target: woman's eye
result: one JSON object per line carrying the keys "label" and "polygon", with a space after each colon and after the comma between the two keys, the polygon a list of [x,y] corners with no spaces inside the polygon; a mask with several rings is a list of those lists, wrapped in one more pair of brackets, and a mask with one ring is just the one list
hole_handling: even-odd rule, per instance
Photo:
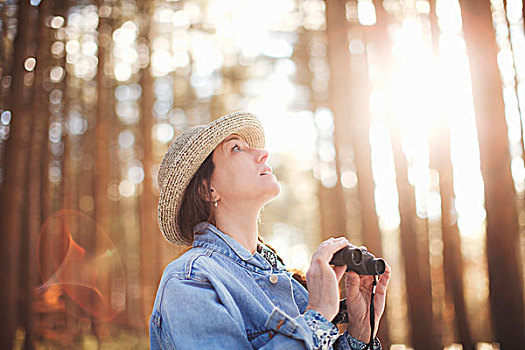
{"label": "woman's eye", "polygon": [[238,145],[234,145],[234,147],[233,146],[232,151],[236,149],[235,148],[238,148],[240,151],[240,147]]}

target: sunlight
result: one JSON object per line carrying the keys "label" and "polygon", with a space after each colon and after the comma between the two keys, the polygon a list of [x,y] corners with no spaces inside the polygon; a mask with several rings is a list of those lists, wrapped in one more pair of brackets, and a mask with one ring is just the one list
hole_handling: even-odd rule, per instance
{"label": "sunlight", "polygon": [[[370,99],[372,115],[375,120],[381,120],[386,117],[392,125],[399,127],[402,133],[402,145],[409,167],[408,171],[409,183],[415,187],[417,214],[423,218],[428,217],[430,208],[434,217],[438,214],[440,200],[436,180],[431,181],[429,165],[429,137],[440,119],[448,123],[451,139],[451,153],[454,175],[454,188],[456,196],[456,207],[460,229],[463,234],[477,232],[485,217],[483,193],[483,184],[480,172],[479,153],[470,84],[470,74],[462,32],[459,4],[454,0],[439,0],[437,4],[437,13],[441,34],[439,40],[440,59],[434,57],[430,40],[423,31],[423,22],[418,18],[407,14],[391,32],[392,46],[392,53],[395,58],[388,82],[384,87],[376,85]],[[378,136],[371,128],[372,164],[384,164],[387,156],[378,152],[387,147],[380,147],[377,140],[384,139],[384,135]],[[395,218],[394,209],[387,209],[387,205],[397,205],[396,201],[383,198],[377,194],[378,200],[378,216]],[[387,177],[383,167],[373,165],[376,187],[387,181],[376,177]],[[391,174],[388,182],[396,184]],[[391,219],[390,223],[394,225],[397,219]],[[445,105],[442,100],[453,101]],[[450,84],[452,80],[460,83]],[[420,12],[426,13],[423,7]]]}
{"label": "sunlight", "polygon": [[366,26],[370,26],[375,24],[377,19],[376,18],[375,8],[373,2],[370,0],[359,0],[358,3],[358,17],[359,23]]}

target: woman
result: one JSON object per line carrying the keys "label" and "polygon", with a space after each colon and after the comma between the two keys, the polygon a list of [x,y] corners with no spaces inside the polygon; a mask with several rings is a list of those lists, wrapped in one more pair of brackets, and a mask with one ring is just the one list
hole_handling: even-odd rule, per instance
{"label": "woman", "polygon": [[[339,306],[338,284],[345,271],[345,266],[330,267],[329,263],[334,253],[349,244],[345,237],[325,240],[313,254],[310,267],[306,275],[307,291],[286,269],[274,252],[258,239],[258,222],[260,209],[280,193],[281,187],[267,164],[268,152],[264,150],[264,132],[259,120],[251,113],[237,112],[222,117],[206,125],[197,126],[184,131],[170,146],[160,165],[158,180],[160,191],[158,215],[160,228],[166,239],[173,243],[193,247],[167,266],[160,282],[150,321],[150,344],[152,349],[189,349],[212,348],[240,349],[249,348],[278,349],[363,349],[370,338],[369,307],[373,276],[360,276],[350,270],[346,275],[346,292],[349,321],[347,330],[341,335],[331,320],[338,314]],[[390,276],[390,266],[377,284],[375,303],[375,330],[384,311],[385,295]],[[373,349],[381,349],[379,341],[374,338]]]}

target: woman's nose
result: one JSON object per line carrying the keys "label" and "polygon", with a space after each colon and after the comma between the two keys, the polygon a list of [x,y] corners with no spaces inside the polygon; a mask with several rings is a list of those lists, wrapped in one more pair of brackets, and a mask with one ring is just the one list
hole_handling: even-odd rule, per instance
{"label": "woman's nose", "polygon": [[258,162],[265,162],[269,156],[269,155],[268,151],[263,149],[259,149],[258,152]]}

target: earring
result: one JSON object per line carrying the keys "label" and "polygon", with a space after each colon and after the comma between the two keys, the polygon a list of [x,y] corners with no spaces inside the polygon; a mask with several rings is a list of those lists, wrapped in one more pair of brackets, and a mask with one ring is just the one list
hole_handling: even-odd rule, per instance
{"label": "earring", "polygon": [[217,207],[217,200],[214,201],[214,206]]}

